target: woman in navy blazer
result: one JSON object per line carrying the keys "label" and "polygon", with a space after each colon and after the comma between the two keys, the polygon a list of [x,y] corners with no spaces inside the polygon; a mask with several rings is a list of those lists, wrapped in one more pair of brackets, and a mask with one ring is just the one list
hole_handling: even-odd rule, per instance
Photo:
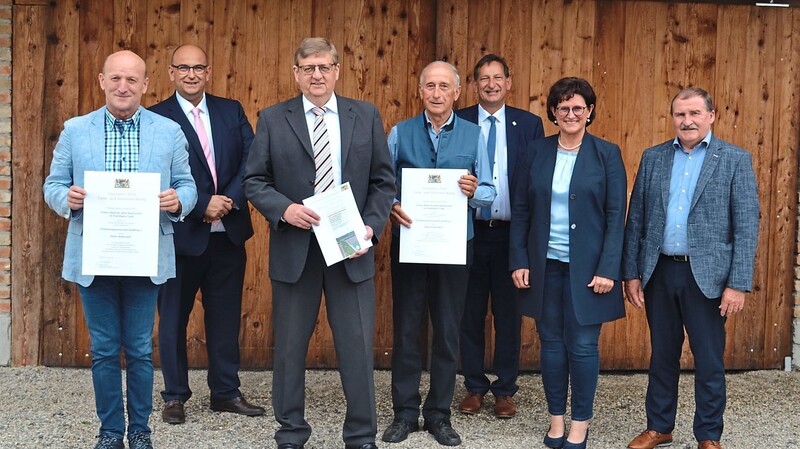
{"label": "woman in navy blazer", "polygon": [[[619,146],[586,133],[586,129],[595,117],[596,96],[588,81],[578,78],[563,78],[551,87],[547,102],[548,117],[559,127],[559,134],[532,142],[521,170],[528,175],[521,176],[513,193],[510,238],[510,266],[512,277],[520,295],[522,313],[535,319],[541,344],[541,363],[542,379],[551,419],[543,444],[551,448],[585,448],[599,372],[598,340],[602,323],[615,320],[625,315],[620,279],[626,200],[627,180]],[[572,420],[569,435],[565,437],[565,415],[568,388],[572,386]]]}

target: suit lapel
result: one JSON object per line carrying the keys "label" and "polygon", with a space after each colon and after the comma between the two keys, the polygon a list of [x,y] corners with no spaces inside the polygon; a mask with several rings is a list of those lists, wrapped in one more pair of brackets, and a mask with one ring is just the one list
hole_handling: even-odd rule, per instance
{"label": "suit lapel", "polygon": [[341,97],[338,97],[337,100],[339,109],[339,113],[341,136],[341,170],[344,171],[352,140],[355,122],[355,115],[350,104]]}
{"label": "suit lapel", "polygon": [[[538,168],[534,168],[535,161],[531,166],[529,170],[536,170],[537,176],[543,178],[541,181],[541,185],[548,186],[548,188],[544,189],[547,193],[547,197],[544,204],[549,205],[552,197],[552,191],[551,187],[553,182],[554,173],[557,155],[557,140],[550,138],[544,149],[542,157],[542,162],[543,170],[538,170]],[[537,156],[533,156],[534,161]]]}
{"label": "suit lapel", "polygon": [[[140,121],[140,134],[138,171],[143,172],[148,171],[152,150],[155,144],[155,127],[152,126],[153,120],[151,116],[147,114],[146,110],[144,108],[140,108],[141,112]],[[158,169],[152,171],[159,171]]]}
{"label": "suit lapel", "polygon": [[699,197],[711,178],[716,168],[721,157],[720,146],[713,136],[706,153],[697,182],[689,210],[691,211],[697,202]]}
{"label": "suit lapel", "polygon": [[104,106],[94,115],[91,122],[89,142],[91,151],[91,166],[94,171],[105,171],[105,132],[106,110]]}
{"label": "suit lapel", "polygon": [[517,167],[518,159],[518,154],[520,150],[520,131],[517,126],[515,118],[510,108],[506,105],[506,112],[505,116],[506,120],[506,136],[507,146],[506,150],[507,154],[507,171],[509,174],[509,183],[513,185],[516,171],[514,168]]}
{"label": "suit lapel", "polygon": [[309,134],[308,127],[301,97],[299,96],[288,105],[286,118],[290,126],[303,146],[307,153],[313,160],[314,156],[311,141]]}
{"label": "suit lapel", "polygon": [[[169,100],[169,118],[179,124],[183,131],[189,145],[189,151],[194,153],[205,168],[210,179],[211,176],[210,169],[207,162],[204,151],[192,123],[189,120],[186,114],[182,109],[177,99],[177,92]],[[212,134],[216,136],[213,130],[214,117],[210,115],[209,119],[212,124]],[[212,137],[216,149],[217,139]],[[208,104],[209,100],[207,95],[207,105],[210,111],[211,107]]]}
{"label": "suit lapel", "polygon": [[586,167],[587,161],[594,161],[598,160],[595,156],[596,150],[592,136],[586,131],[582,140],[581,147],[577,154],[570,182],[570,192],[572,192],[572,187],[575,182],[580,182],[587,170]]}
{"label": "suit lapel", "polygon": [[[206,106],[208,111],[211,128],[214,155],[215,169],[218,179],[221,172],[224,172],[224,165],[226,160],[223,156],[227,154],[225,145],[228,140],[226,134],[228,130],[224,120],[224,116],[219,109],[219,106],[214,98],[206,93]],[[204,152],[202,160],[206,160],[206,168],[208,165]]]}
{"label": "suit lapel", "polygon": [[671,141],[665,144],[661,152],[661,160],[659,166],[660,183],[662,200],[663,212],[666,217],[669,200],[670,183],[674,157],[674,151]]}

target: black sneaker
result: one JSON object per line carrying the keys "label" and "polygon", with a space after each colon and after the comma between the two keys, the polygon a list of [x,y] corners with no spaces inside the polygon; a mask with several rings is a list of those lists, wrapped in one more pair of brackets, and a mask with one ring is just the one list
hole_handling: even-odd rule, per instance
{"label": "black sneaker", "polygon": [[94,449],[125,449],[124,444],[122,439],[113,436],[107,435],[100,435]]}
{"label": "black sneaker", "polygon": [[128,444],[130,449],[153,449],[149,433],[145,432],[134,432],[128,434]]}

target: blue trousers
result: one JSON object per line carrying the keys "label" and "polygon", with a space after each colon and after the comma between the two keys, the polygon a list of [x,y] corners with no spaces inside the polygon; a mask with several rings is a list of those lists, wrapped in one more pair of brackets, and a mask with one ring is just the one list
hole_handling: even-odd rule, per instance
{"label": "blue trousers", "polygon": [[695,411],[693,429],[697,440],[720,440],[723,429],[723,415],[726,403],[726,391],[724,361],[726,318],[720,315],[719,306],[722,298],[710,299],[704,296],[695,281],[689,263],[676,261],[668,257],[661,257],[645,289],[645,308],[651,335],[651,355],[646,403],[647,427],[662,433],[668,433],[673,430],[676,416],[681,356],[685,329],[695,361]]}
{"label": "blue trousers", "polygon": [[159,286],[153,284],[149,278],[137,277],[97,276],[89,287],[79,287],[85,318],[91,341],[92,363],[91,367],[97,414],[101,422],[100,434],[122,438],[125,433],[125,410],[123,404],[121,361],[121,350],[124,350],[126,367],[126,389],[129,432],[150,432],[148,420],[152,410],[152,397],[153,385],[152,342],[155,312]]}
{"label": "blue trousers", "polygon": [[601,328],[601,324],[583,326],[577,322],[571,298],[569,264],[548,259],[545,272],[542,315],[536,322],[541,345],[541,361],[542,381],[550,415],[563,415],[566,411],[568,387],[572,389],[571,412],[572,420],[585,421],[593,418],[593,405],[599,374],[599,359],[598,342]]}

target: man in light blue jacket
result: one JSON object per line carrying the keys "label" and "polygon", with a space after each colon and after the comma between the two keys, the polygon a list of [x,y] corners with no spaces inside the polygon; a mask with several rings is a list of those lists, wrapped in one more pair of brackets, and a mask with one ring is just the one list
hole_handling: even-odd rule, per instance
{"label": "man in light blue jacket", "polygon": [[[179,125],[141,107],[141,99],[148,86],[144,59],[129,51],[119,51],[107,57],[98,81],[106,96],[106,105],[91,113],[68,120],[55,148],[49,174],[44,183],[44,198],[49,207],[61,216],[69,220],[62,272],[62,278],[78,285],[91,342],[93,381],[97,412],[101,425],[96,449],[124,449],[125,422],[120,361],[121,348],[125,353],[127,381],[128,441],[130,449],[152,449],[148,418],[152,410],[153,371],[152,358],[152,336],[159,285],[175,275],[175,263],[172,222],[180,220],[191,211],[197,200],[197,193],[188,162],[187,142]],[[117,276],[93,276],[82,273],[83,224],[84,176],[85,171],[142,172],[160,173],[161,177],[159,193],[160,213],[157,274],[151,277]]]}

